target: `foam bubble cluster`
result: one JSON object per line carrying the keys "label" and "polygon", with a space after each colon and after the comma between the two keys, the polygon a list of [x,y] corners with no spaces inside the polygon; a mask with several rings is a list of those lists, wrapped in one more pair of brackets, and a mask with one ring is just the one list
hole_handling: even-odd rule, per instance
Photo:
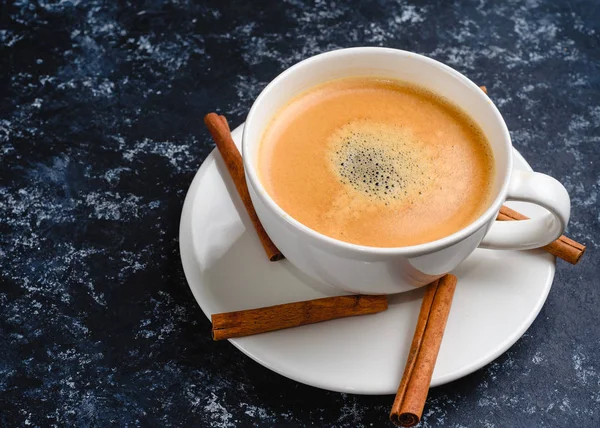
{"label": "foam bubble cluster", "polygon": [[396,200],[406,199],[422,192],[429,180],[428,171],[425,153],[401,128],[369,121],[356,121],[345,125],[335,132],[329,140],[330,156],[331,163],[342,184],[346,185],[372,199],[380,200],[387,203]]}

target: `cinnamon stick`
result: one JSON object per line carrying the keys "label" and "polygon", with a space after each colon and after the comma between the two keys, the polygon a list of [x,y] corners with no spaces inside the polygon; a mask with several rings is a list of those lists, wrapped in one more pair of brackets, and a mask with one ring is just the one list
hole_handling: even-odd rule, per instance
{"label": "cinnamon stick", "polygon": [[478,87],[486,94],[488,93],[487,88],[488,87],[481,85],[483,86]]}
{"label": "cinnamon stick", "polygon": [[[556,240],[541,248],[546,251],[574,265],[578,263],[586,250],[586,246],[563,235]],[[528,217],[506,206],[502,206],[498,215],[497,219],[501,221],[524,220],[530,219]]]}
{"label": "cinnamon stick", "polygon": [[252,222],[267,255],[270,261],[277,261],[285,258],[269,237],[261,224],[255,211],[252,203],[245,178],[243,162],[241,155],[232,139],[229,126],[225,117],[217,115],[216,113],[210,113],[204,117],[204,121],[215,142],[216,145],[220,152],[241,199]]}
{"label": "cinnamon stick", "polygon": [[405,370],[390,413],[390,419],[394,424],[405,427],[410,427],[419,423],[423,411],[436,361],[450,310],[457,281],[454,275],[448,274],[427,286],[426,292],[421,307],[415,332],[405,367]]}
{"label": "cinnamon stick", "polygon": [[387,295],[352,295],[325,298],[241,311],[215,314],[211,315],[212,325],[212,336],[215,341],[226,339],[246,336],[330,320],[352,316],[371,314],[384,311],[388,308]]}

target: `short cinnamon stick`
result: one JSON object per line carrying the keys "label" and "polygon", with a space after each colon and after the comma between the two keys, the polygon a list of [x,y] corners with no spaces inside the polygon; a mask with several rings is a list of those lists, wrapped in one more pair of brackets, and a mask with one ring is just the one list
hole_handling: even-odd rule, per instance
{"label": "short cinnamon stick", "polygon": [[481,85],[483,86],[478,87],[486,94],[488,93],[487,88],[488,87]]}
{"label": "short cinnamon stick", "polygon": [[214,340],[220,340],[246,336],[330,320],[352,316],[371,314],[385,311],[388,306],[387,297],[383,295],[374,296],[370,295],[354,295],[324,298],[241,311],[215,314],[211,315],[212,323],[212,335]]}
{"label": "short cinnamon stick", "polygon": [[423,300],[411,346],[405,367],[405,370],[390,413],[390,420],[396,425],[410,427],[419,423],[424,407],[436,361],[450,310],[457,281],[455,276],[448,274],[427,286],[426,292]]}
{"label": "short cinnamon stick", "polygon": [[[546,251],[574,265],[578,263],[586,250],[586,246],[563,235],[556,240],[541,248]],[[506,206],[502,206],[498,215],[497,219],[501,221],[522,220],[526,220],[530,218]]]}
{"label": "short cinnamon stick", "polygon": [[276,261],[285,258],[269,237],[260,222],[254,209],[246,183],[242,158],[231,136],[230,130],[226,118],[215,113],[209,113],[204,119],[206,125],[214,140],[216,145],[220,152],[241,199],[252,222],[260,240],[270,261]]}

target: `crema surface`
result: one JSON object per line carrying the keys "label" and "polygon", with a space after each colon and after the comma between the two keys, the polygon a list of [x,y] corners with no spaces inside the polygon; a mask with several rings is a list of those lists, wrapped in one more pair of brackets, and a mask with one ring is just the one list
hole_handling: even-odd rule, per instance
{"label": "crema surface", "polygon": [[400,82],[367,77],[334,80],[318,86],[295,97],[275,115],[264,133],[259,151],[258,164],[260,179],[275,202],[292,217],[318,232],[343,241],[375,247],[399,247],[429,242],[449,235],[472,223],[489,206],[494,169],[491,149],[479,127],[462,111],[447,101],[426,90]]}

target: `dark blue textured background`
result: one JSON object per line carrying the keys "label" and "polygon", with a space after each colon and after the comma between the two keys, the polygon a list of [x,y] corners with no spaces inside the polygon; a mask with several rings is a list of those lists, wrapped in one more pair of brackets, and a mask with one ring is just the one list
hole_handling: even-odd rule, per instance
{"label": "dark blue textured background", "polygon": [[332,393],[301,385],[268,371],[227,344],[211,342],[209,324],[193,299],[183,275],[178,250],[178,224],[185,193],[197,168],[213,147],[200,118],[210,110],[219,110],[238,126],[261,89],[283,69],[308,56],[339,47],[374,45],[412,50],[445,62],[487,88],[510,128],[514,143],[536,170],[552,174],[566,185],[574,203],[568,234],[589,246],[582,263],[574,268],[559,260],[553,289],[538,319],[519,342],[493,363],[466,378],[432,390],[422,426],[465,427],[600,427],[600,271],[598,267],[600,162],[600,7],[596,1],[433,1],[300,2],[150,1],[1,1],[0,7],[0,426],[315,426],[350,427],[386,426],[392,396],[367,397]]}

